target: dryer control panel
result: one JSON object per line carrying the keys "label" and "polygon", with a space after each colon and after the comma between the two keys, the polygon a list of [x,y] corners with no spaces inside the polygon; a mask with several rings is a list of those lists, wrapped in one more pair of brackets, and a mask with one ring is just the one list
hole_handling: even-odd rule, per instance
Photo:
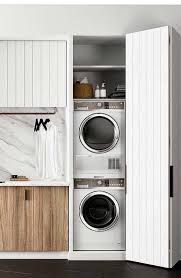
{"label": "dryer control panel", "polygon": [[125,108],[125,101],[123,100],[113,100],[105,99],[103,100],[99,99],[81,100],[76,99],[75,101],[74,99],[74,110],[80,111],[91,110],[108,109],[115,109],[124,110]]}

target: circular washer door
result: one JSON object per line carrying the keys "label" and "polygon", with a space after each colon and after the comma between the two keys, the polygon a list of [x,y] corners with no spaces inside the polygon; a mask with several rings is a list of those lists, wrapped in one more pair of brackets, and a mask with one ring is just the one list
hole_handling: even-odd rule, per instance
{"label": "circular washer door", "polygon": [[119,129],[118,125],[114,119],[110,116],[106,114],[100,113],[95,113],[85,118],[81,125],[79,130],[79,134],[80,140],[84,147],[90,151],[96,153],[101,153],[110,151],[117,143],[119,139]]}
{"label": "circular washer door", "polygon": [[106,192],[98,191],[89,194],[83,199],[80,205],[80,217],[84,225],[90,229],[96,231],[104,231],[110,229],[116,222],[119,216],[119,206],[115,198],[110,194]]}

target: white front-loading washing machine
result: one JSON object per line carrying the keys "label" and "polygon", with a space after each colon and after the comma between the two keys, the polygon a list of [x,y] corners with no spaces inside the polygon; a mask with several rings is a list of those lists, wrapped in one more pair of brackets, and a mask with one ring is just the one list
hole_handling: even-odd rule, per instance
{"label": "white front-loading washing machine", "polygon": [[120,184],[120,187],[114,187],[78,188],[74,190],[74,250],[101,250],[125,250],[125,187]]}
{"label": "white front-loading washing machine", "polygon": [[125,100],[113,100],[107,99],[101,100],[91,99],[89,100],[75,100],[74,103],[74,178],[125,178]]}

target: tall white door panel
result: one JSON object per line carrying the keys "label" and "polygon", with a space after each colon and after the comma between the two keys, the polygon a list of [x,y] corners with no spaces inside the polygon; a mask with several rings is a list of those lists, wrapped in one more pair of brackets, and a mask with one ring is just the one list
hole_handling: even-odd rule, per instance
{"label": "tall white door panel", "polygon": [[180,260],[180,248],[179,244],[180,240],[179,218],[180,206],[180,177],[181,179],[180,170],[180,150],[179,152],[180,144],[180,108],[180,103],[181,99],[179,95],[180,95],[181,81],[180,77],[181,71],[180,67],[181,47],[181,38],[179,34],[172,28],[170,31],[170,164],[172,167],[170,173],[170,180],[173,185],[170,195],[172,196],[170,199],[170,265],[171,267]]}
{"label": "tall white door panel", "polygon": [[128,260],[165,267],[169,267],[169,163],[169,31],[168,26],[126,35],[126,138],[126,144],[127,184],[126,207],[126,255]]}
{"label": "tall white door panel", "polygon": [[67,71],[67,60],[66,41],[0,41],[0,86],[1,92],[0,107],[62,107],[66,106],[66,93]]}

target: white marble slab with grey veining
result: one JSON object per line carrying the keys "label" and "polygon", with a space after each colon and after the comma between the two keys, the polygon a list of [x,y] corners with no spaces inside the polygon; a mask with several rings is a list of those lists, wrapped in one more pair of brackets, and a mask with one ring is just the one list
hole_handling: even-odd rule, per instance
{"label": "white marble slab with grey veining", "polygon": [[[36,172],[35,157],[35,139],[34,126],[36,118],[40,119],[41,118],[45,119],[48,118],[58,127],[58,131],[60,136],[60,144],[62,152],[62,159],[64,162],[65,152],[65,145],[66,141],[65,134],[65,116],[64,109],[58,109],[56,114],[41,114],[37,115],[35,114],[0,114],[0,181],[10,180],[9,179],[12,174],[17,175],[21,175],[26,176],[33,180],[39,179]],[[4,112],[11,113],[12,108],[0,111],[0,113]],[[17,113],[23,111],[20,109],[16,109]],[[62,180],[65,180],[63,173]],[[29,112],[34,111],[29,108]]]}

